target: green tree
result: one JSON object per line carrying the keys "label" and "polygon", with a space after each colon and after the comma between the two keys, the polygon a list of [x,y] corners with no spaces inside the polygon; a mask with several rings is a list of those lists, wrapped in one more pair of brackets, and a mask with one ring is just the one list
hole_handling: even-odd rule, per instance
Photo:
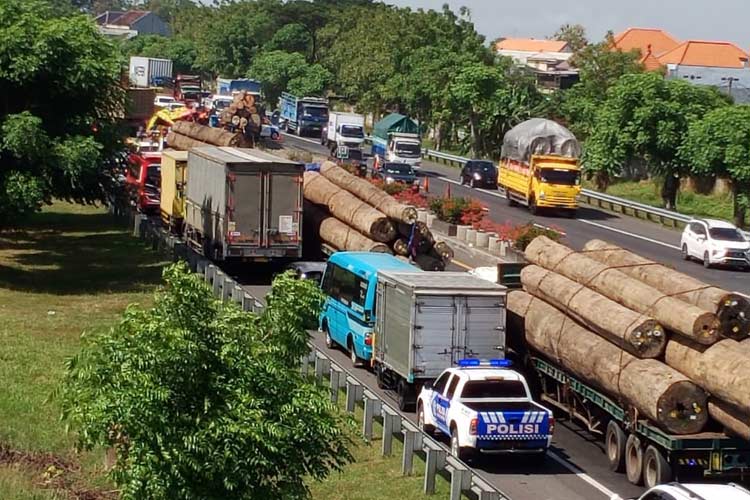
{"label": "green tree", "polygon": [[0,148],[0,224],[17,215],[35,210],[55,196],[82,202],[93,202],[104,198],[109,177],[103,166],[117,144],[114,132],[115,120],[122,113],[123,93],[118,84],[120,67],[117,49],[100,35],[90,19],[82,15],[63,15],[49,3],[37,0],[5,0],[0,3]]}
{"label": "green tree", "polygon": [[580,24],[564,24],[552,35],[551,39],[561,41],[565,41],[574,53],[578,53],[588,45],[588,41],[585,28]]}
{"label": "green tree", "polygon": [[734,204],[734,220],[737,227],[745,227],[747,213],[750,203],[750,106],[746,105],[725,106],[711,111],[701,120],[697,120],[691,124],[687,138],[681,152],[685,162],[690,162],[693,173],[703,176],[721,176],[731,178]]}
{"label": "green tree", "polygon": [[157,35],[142,35],[123,42],[122,47],[123,53],[127,59],[131,56],[139,56],[169,59],[173,61],[173,68],[176,73],[188,73],[196,69],[196,65],[197,49],[194,41],[188,38],[178,35],[171,37],[165,37]]}
{"label": "green tree", "polygon": [[332,76],[328,70],[319,64],[310,65],[305,61],[305,56],[298,52],[270,51],[261,53],[255,58],[247,76],[261,81],[264,94],[268,103],[273,104],[277,102],[282,92],[287,90],[297,95],[322,95],[332,80]]}
{"label": "green tree", "polygon": [[331,403],[329,392],[300,373],[300,357],[308,351],[305,324],[315,317],[320,305],[320,292],[314,284],[285,275],[275,280],[267,309],[260,316],[242,311],[234,304],[225,304],[213,297],[208,286],[179,263],[164,270],[165,289],[157,295],[152,309],[129,307],[120,323],[108,333],[85,339],[82,351],[70,361],[62,393],[64,418],[76,427],[82,447],[106,446],[114,449],[118,458],[110,476],[120,486],[122,499],[218,499],[303,498],[310,496],[305,481],[322,479],[351,460],[345,419]]}
{"label": "green tree", "polygon": [[706,86],[698,86],[677,80],[666,80],[656,73],[626,74],[611,88],[594,121],[594,131],[586,143],[584,163],[589,174],[594,176],[600,188],[606,188],[610,180],[617,175],[624,165],[634,159],[641,159],[646,161],[652,174],[663,178],[662,195],[665,206],[670,209],[675,209],[679,178],[689,172],[690,166],[681,160],[679,150],[685,139],[690,123],[700,118],[710,111],[727,104],[727,99],[714,88]]}
{"label": "green tree", "polygon": [[309,53],[312,40],[307,28],[300,24],[292,23],[284,26],[277,31],[272,38],[266,45],[264,49],[269,51],[278,50],[289,52],[298,52],[304,55]]}

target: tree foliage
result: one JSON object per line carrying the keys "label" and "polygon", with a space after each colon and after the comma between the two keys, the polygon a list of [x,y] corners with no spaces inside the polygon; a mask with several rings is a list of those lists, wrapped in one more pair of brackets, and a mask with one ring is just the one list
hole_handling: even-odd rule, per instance
{"label": "tree foliage", "polygon": [[693,173],[703,176],[720,176],[732,178],[735,224],[739,227],[744,227],[750,200],[750,105],[738,105],[718,108],[710,112],[702,119],[692,123],[686,140],[681,151],[682,158],[691,164]]}
{"label": "tree foliage", "polygon": [[564,24],[552,35],[551,39],[561,41],[567,42],[570,49],[575,53],[577,53],[582,50],[588,45],[588,41],[585,28],[580,24]]}
{"label": "tree foliage", "polygon": [[277,50],[259,54],[248,71],[247,76],[260,81],[266,100],[273,105],[277,102],[282,92],[287,90],[297,95],[321,95],[331,82],[332,76],[328,70],[319,64],[307,64],[304,55],[298,52],[288,52]]}
{"label": "tree foliage", "polygon": [[120,66],[115,47],[99,35],[92,21],[83,15],[71,14],[62,15],[52,4],[36,0],[6,0],[0,3],[0,156],[0,222],[20,214],[35,210],[55,196],[83,202],[102,200],[108,178],[101,165],[115,146],[112,129],[121,111],[124,96],[118,84]]}
{"label": "tree foliage", "polygon": [[267,308],[260,317],[214,298],[208,286],[179,263],[164,270],[165,289],[157,294],[153,308],[129,307],[119,325],[107,333],[86,339],[81,353],[70,360],[63,390],[64,417],[76,427],[82,447],[111,446],[118,455],[111,476],[122,490],[122,499],[224,499],[303,498],[308,496],[306,479],[321,479],[351,460],[344,419],[330,402],[329,393],[299,373],[300,357],[308,351],[305,324],[314,319],[322,301],[316,285],[285,275],[275,279]]}

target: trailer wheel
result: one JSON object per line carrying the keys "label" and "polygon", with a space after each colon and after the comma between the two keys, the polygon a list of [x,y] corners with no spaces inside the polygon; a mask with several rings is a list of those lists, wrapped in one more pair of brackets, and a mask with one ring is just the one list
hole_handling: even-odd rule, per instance
{"label": "trailer wheel", "polygon": [[378,362],[374,368],[376,377],[377,387],[382,390],[386,388],[384,369]]}
{"label": "trailer wheel", "polygon": [[659,484],[663,484],[672,481],[673,475],[671,467],[664,456],[661,451],[652,445],[649,445],[646,449],[643,461],[643,479],[645,488],[651,488]]}
{"label": "trailer wheel", "polygon": [[605,443],[606,451],[610,469],[615,472],[623,472],[625,469],[625,445],[627,438],[625,434],[618,424],[614,420],[610,420],[607,426],[606,432]]}
{"label": "trailer wheel", "polygon": [[643,448],[640,439],[634,434],[630,434],[627,439],[625,447],[625,459],[626,473],[628,481],[635,485],[641,485],[643,480]]}

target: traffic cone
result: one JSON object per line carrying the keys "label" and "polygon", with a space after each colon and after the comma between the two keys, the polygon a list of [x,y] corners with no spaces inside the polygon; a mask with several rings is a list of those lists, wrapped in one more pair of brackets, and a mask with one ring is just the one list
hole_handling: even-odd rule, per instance
{"label": "traffic cone", "polygon": [[425,177],[423,185],[423,189],[424,193],[429,193],[429,177]]}
{"label": "traffic cone", "polygon": [[451,184],[447,183],[446,186],[444,194],[444,198],[448,199],[451,198]]}

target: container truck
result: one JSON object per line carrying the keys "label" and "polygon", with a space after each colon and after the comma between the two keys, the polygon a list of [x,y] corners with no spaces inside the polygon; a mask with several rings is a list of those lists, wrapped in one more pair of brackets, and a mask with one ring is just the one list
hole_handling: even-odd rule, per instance
{"label": "container truck", "polygon": [[179,74],[175,77],[174,93],[174,97],[176,100],[187,104],[195,102],[201,102],[203,97],[202,86],[202,80],[200,76]]}
{"label": "container truck", "polygon": [[171,150],[162,151],[161,173],[161,197],[160,202],[162,222],[172,233],[181,234],[183,225],[185,209],[185,191],[187,175],[187,165],[188,155],[187,151]]}
{"label": "container truck", "polygon": [[393,389],[397,391],[399,408],[404,409],[412,407],[423,385],[434,380],[446,369],[457,364],[460,359],[505,359],[506,288],[463,272],[428,272],[378,271],[376,290],[372,365],[376,375],[379,387]]}
{"label": "container truck", "polygon": [[541,208],[564,210],[568,216],[574,216],[578,207],[577,198],[581,190],[580,179],[581,169],[579,160],[581,147],[574,135],[564,127],[550,120],[535,118],[522,123],[510,130],[504,137],[499,168],[498,186],[505,191],[508,202],[512,205],[518,203],[526,206],[533,215]]}
{"label": "container truck", "polygon": [[364,129],[364,116],[352,113],[330,112],[326,132],[321,137],[321,143],[333,152],[339,147],[343,147],[357,149],[361,149],[364,143],[365,138]]}
{"label": "container truck", "polygon": [[216,95],[228,96],[232,96],[233,92],[246,91],[260,96],[261,88],[261,84],[259,81],[251,79],[235,79],[217,78],[216,83]]}
{"label": "container truck", "polygon": [[265,262],[271,260],[300,259],[302,251],[303,164],[291,161],[257,150],[210,146],[193,148],[188,152],[188,172],[186,190],[185,225],[185,239],[192,247],[215,261],[238,260]]}
{"label": "container truck", "polygon": [[131,56],[129,66],[129,78],[132,86],[136,87],[145,88],[155,85],[155,79],[172,79],[173,64],[171,60],[167,59],[161,59],[137,56]]}
{"label": "container truck", "polygon": [[422,148],[419,133],[419,126],[412,120],[406,116],[395,113],[391,113],[375,124],[372,135],[372,154],[375,158],[375,168],[386,162],[406,163],[416,168],[420,167],[421,163]]}
{"label": "container truck", "polygon": [[329,112],[327,99],[314,97],[307,97],[299,98],[291,94],[285,92],[281,94],[280,103],[280,118],[284,123],[284,127],[287,132],[292,132],[299,136],[306,135],[311,135],[320,136],[324,127],[328,122]]}

